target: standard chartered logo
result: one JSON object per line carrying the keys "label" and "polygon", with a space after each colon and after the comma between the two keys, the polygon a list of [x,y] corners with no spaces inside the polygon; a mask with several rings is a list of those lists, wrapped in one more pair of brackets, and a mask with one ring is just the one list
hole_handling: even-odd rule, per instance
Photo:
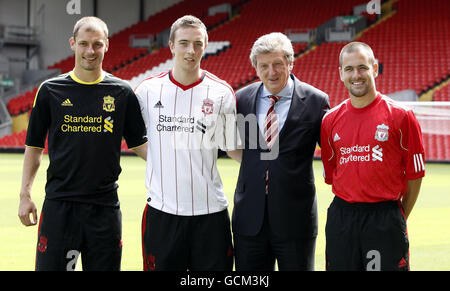
{"label": "standard chartered logo", "polygon": [[383,149],[378,145],[376,145],[376,146],[372,148],[372,161],[377,161],[377,160],[381,162],[383,161],[383,152],[382,154]]}
{"label": "standard chartered logo", "polygon": [[108,132],[113,133],[113,124],[114,122],[111,116],[109,116],[103,120],[103,116],[79,116],[65,115],[63,120],[63,124],[61,126],[61,131],[65,133],[95,133]]}
{"label": "standard chartered logo", "polygon": [[106,119],[105,117],[104,124],[104,130],[102,131],[106,132],[107,132],[107,131],[112,133],[113,131],[113,125],[114,121],[113,120],[109,115]]}
{"label": "standard chartered logo", "polygon": [[156,130],[159,132],[163,131],[170,132],[179,132],[194,133],[194,117],[176,116],[169,116],[161,114],[160,114],[158,118],[158,123],[156,126]]}
{"label": "standard chartered logo", "polygon": [[341,154],[339,161],[340,165],[352,162],[365,162],[375,161],[383,162],[383,149],[378,145],[372,147],[368,145],[363,146],[357,145],[349,147],[342,147],[339,149]]}

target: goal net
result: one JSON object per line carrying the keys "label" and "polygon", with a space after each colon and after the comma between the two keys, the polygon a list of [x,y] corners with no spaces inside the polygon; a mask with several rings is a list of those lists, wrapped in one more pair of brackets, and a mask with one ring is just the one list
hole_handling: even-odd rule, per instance
{"label": "goal net", "polygon": [[450,102],[445,102],[434,101],[430,102],[400,102],[407,107],[412,108],[417,118],[422,130],[426,160],[431,161],[446,162],[450,161]]}
{"label": "goal net", "polygon": [[424,134],[450,135],[450,102],[438,102],[435,101],[431,102],[400,102],[408,107],[412,108],[421,126],[422,132]]}

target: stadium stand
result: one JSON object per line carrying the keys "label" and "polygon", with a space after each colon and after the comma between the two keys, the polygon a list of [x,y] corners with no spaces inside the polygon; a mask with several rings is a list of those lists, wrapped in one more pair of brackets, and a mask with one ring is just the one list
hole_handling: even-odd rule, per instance
{"label": "stadium stand", "polygon": [[[416,0],[399,1],[397,6],[399,10],[392,17],[365,31],[358,40],[369,44],[373,49],[379,62],[383,64],[383,73],[377,77],[377,89],[387,94],[407,89],[412,89],[419,95],[445,80],[450,74],[450,65],[448,51],[450,40],[446,36],[450,31],[448,9],[444,8],[446,1],[435,0],[432,5],[424,6],[422,1]],[[335,106],[347,98],[346,90],[342,83],[335,81],[340,79],[337,69],[339,52],[343,45],[342,43],[324,43],[307,55],[297,60],[293,71],[303,80],[316,86],[329,94],[331,98],[331,105]],[[430,50],[438,52],[430,55]]]}
{"label": "stadium stand", "polygon": [[450,148],[450,140],[449,135],[435,134],[431,134],[423,133],[425,151],[426,155],[426,161],[450,161],[450,153],[448,149]]}
{"label": "stadium stand", "polygon": [[[257,78],[248,58],[249,49],[254,41],[262,34],[274,31],[285,31],[290,28],[313,28],[335,16],[345,14],[350,14],[353,6],[365,2],[361,0],[345,0],[331,5],[325,0],[304,3],[292,0],[284,1],[282,6],[272,1],[262,0],[258,1],[248,1],[242,6],[240,16],[228,22],[211,32],[209,36],[210,42],[217,41],[231,41],[232,49],[228,50],[219,56],[211,56],[203,61],[202,66],[207,70],[221,77],[236,89]],[[143,33],[155,34],[168,28],[173,21],[187,13],[204,16],[209,24],[214,25],[223,21],[224,14],[219,12],[217,16],[206,16],[207,8],[228,1],[222,0],[207,1],[209,5],[195,5],[197,0],[186,0],[172,6],[143,21],[129,27],[111,36],[110,41],[111,45],[108,53],[105,58],[104,65],[105,70],[112,72],[118,77],[129,80],[171,58],[170,49],[164,48],[148,54],[143,54],[142,50],[137,51],[128,47],[130,35]],[[11,100],[9,106],[11,114],[15,115],[25,112],[31,108],[32,102],[29,92],[16,97],[20,100]],[[75,57],[71,56],[48,68],[51,69],[59,69],[63,72],[71,71]],[[297,54],[306,50],[306,43],[293,44]],[[231,4],[236,5],[243,1],[235,0]],[[113,48],[122,48],[117,50],[120,54],[116,54]],[[258,8],[263,6],[268,9],[262,10]],[[230,63],[236,64],[230,67]],[[241,32],[236,34],[236,30]]]}
{"label": "stadium stand", "polygon": [[[219,56],[213,56],[202,62],[202,66],[207,70],[227,81],[232,87],[236,89],[243,85],[256,79],[256,75],[249,60],[249,55],[252,44],[261,35],[275,31],[284,32],[289,29],[294,28],[314,28],[334,17],[340,15],[351,14],[353,6],[366,2],[359,0],[346,0],[334,2],[330,6],[330,2],[325,0],[311,1],[301,1],[291,0],[281,1],[260,0],[258,1],[249,1],[242,6],[240,15],[231,21],[226,23],[217,29],[211,32],[209,36],[211,41],[222,41],[231,40],[232,49],[228,50]],[[296,55],[306,50],[306,43],[294,44],[294,47]]]}
{"label": "stadium stand", "polygon": [[375,51],[379,61],[383,63],[383,73],[377,80],[377,85],[381,91],[388,93],[409,89],[414,89],[418,95],[423,93],[445,80],[450,74],[450,56],[449,52],[450,42],[448,36],[450,32],[450,11],[448,7],[448,1],[442,0],[434,0],[427,5],[422,1],[418,0],[398,1],[398,12],[389,19],[363,34],[360,40],[369,44]]}
{"label": "stadium stand", "polygon": [[[225,80],[236,90],[240,87],[256,79],[256,74],[249,61],[249,51],[254,41],[263,34],[278,31],[284,32],[292,28],[314,28],[333,17],[344,14],[351,14],[353,6],[366,2],[359,0],[350,0],[340,1],[331,5],[325,0],[311,2],[290,0],[280,3],[267,0],[249,1],[242,5],[238,16],[209,32],[209,42],[216,42],[231,41],[231,48],[220,54],[210,56],[202,61],[202,67],[207,70]],[[151,71],[146,72],[136,71],[133,67],[145,68],[142,62],[147,62],[147,58],[143,58],[128,66],[118,71],[119,76],[125,78],[130,76],[129,71],[148,75]],[[294,49],[296,54],[306,51],[306,43],[294,43]],[[163,50],[154,57],[164,53],[165,57],[171,57],[167,51]]]}
{"label": "stadium stand", "polygon": [[9,135],[6,135],[1,138],[0,139],[0,148],[14,148],[23,147],[25,143],[26,135],[27,134],[26,129],[22,131],[17,133],[13,133]]}
{"label": "stadium stand", "polygon": [[348,98],[347,90],[340,80],[338,68],[339,64],[338,59],[340,50],[344,44],[341,43],[324,43],[318,47],[313,49],[307,54],[296,60],[294,64],[293,73],[303,81],[312,85],[322,90],[328,94],[330,98],[330,105],[333,107]]}
{"label": "stadium stand", "polygon": [[28,111],[31,110],[34,99],[38,88],[37,87],[24,93],[10,100],[7,105],[8,110],[12,116],[14,116]]}
{"label": "stadium stand", "polygon": [[446,85],[436,90],[433,95],[433,101],[450,101],[450,83],[447,83]]}
{"label": "stadium stand", "polygon": [[[244,0],[208,0],[206,5],[198,5],[199,0],[185,0],[171,6],[144,21],[139,22],[116,33],[109,37],[110,46],[109,50],[105,57],[103,64],[104,70],[124,79],[128,80],[165,61],[171,58],[171,54],[169,48],[162,48],[153,52],[147,48],[133,48],[129,47],[131,35],[148,34],[155,35],[169,28],[173,21],[187,13],[199,16],[206,23],[210,29],[228,19],[228,13],[217,13],[213,15],[208,15],[208,8],[219,4],[228,3],[235,6]],[[33,89],[10,100],[8,104],[8,108],[12,116],[26,112],[31,109],[37,88]],[[48,67],[48,69],[58,69],[63,73],[67,72],[73,69],[74,59],[73,55]]]}
{"label": "stadium stand", "polygon": [[[158,74],[158,73],[170,70],[172,67],[172,55],[169,48],[162,48],[153,55],[147,56],[142,59],[127,66],[114,73],[117,76],[130,81],[131,86],[134,88],[141,82],[149,76]],[[226,41],[218,42],[210,41],[207,46],[204,53],[203,61],[212,56],[215,56],[226,50],[230,47],[230,42]]]}
{"label": "stadium stand", "polygon": [[[380,91],[388,93],[412,88],[419,95],[431,89],[447,79],[450,75],[450,57],[449,53],[450,39],[446,36],[450,35],[450,11],[446,0],[435,0],[426,5],[421,0],[410,0],[408,1],[398,1],[398,12],[386,21],[364,33],[360,40],[369,44],[377,52],[377,56],[383,64],[383,74],[377,78],[377,87]],[[426,125],[422,128],[427,161],[450,160],[450,146],[449,121],[443,120],[435,123],[432,133],[428,132]],[[441,95],[447,97],[440,97],[438,92],[438,99],[449,98],[449,89]]]}
{"label": "stadium stand", "polygon": [[[261,35],[275,31],[285,32],[290,29],[313,29],[339,15],[352,15],[354,6],[364,4],[368,0],[350,0],[334,1],[331,5],[329,0],[302,1],[296,0],[275,1],[267,0],[216,0],[202,1],[202,5],[198,5],[198,0],[184,0],[166,9],[111,36],[111,49],[108,53],[104,63],[106,70],[125,80],[135,80],[140,76],[147,76],[165,68],[164,65],[172,58],[169,48],[163,47],[150,51],[146,48],[129,48],[130,35],[149,34],[155,35],[167,29],[174,20],[181,16],[189,13],[200,17],[209,28],[209,40],[211,47],[223,45],[212,49],[202,62],[202,67],[225,80],[236,90],[258,78],[249,60],[249,55],[252,44]],[[420,0],[391,0],[396,11],[381,21],[376,21],[374,15],[366,15],[369,25],[375,22],[356,39],[370,44],[383,68],[383,72],[377,77],[377,89],[387,94],[411,88],[418,96],[440,85],[433,95],[433,101],[450,101],[450,85],[442,85],[450,76],[450,40],[447,36],[450,28],[450,12],[446,6],[447,0],[436,0],[426,5]],[[338,54],[344,43],[332,42],[310,47],[305,43],[294,43],[294,48],[297,58],[292,72],[302,80],[328,93],[332,108],[347,98],[347,90],[339,80],[338,63]],[[443,122],[431,132],[427,131],[423,133],[427,161],[450,161],[450,129],[448,123]],[[11,115],[27,112],[31,108],[36,88],[11,100],[7,105]],[[207,15],[208,7],[227,2],[231,3],[238,13],[230,20],[228,13],[218,13],[214,15]],[[50,67],[59,68],[63,72],[72,70],[74,58],[70,57]],[[0,145],[13,144],[19,141],[19,132],[0,139]],[[127,151],[126,143],[122,142],[122,150]]]}
{"label": "stadium stand", "polygon": [[[155,36],[159,33],[169,28],[174,21],[185,14],[191,14],[199,17],[210,27],[226,20],[229,16],[225,13],[220,13],[210,16],[207,13],[209,7],[227,2],[234,6],[243,0],[234,0],[230,1],[224,0],[214,0],[204,1],[200,6],[198,0],[185,0],[173,5],[166,9],[150,17],[146,21],[141,21],[111,36],[109,40],[110,44],[110,48],[103,64],[105,71],[113,72],[130,63],[148,54],[147,48],[131,48],[129,45],[131,35],[150,34]],[[73,68],[74,56],[71,56],[49,67],[49,69],[60,69],[62,73],[70,71]]]}
{"label": "stadium stand", "polygon": [[[412,89],[420,95],[440,84],[450,77],[450,57],[449,53],[450,41],[445,35],[449,35],[449,20],[450,12],[446,6],[446,0],[435,0],[432,5],[424,5],[423,1],[415,0],[408,1],[398,1],[396,7],[398,11],[391,17],[366,30],[358,40],[369,44],[375,52],[376,56],[383,67],[383,72],[376,79],[378,91],[387,94],[408,89]],[[347,91],[342,82],[338,82],[339,78],[338,68],[338,54],[344,43],[324,43],[296,60],[293,72],[304,81],[317,87],[329,94],[331,106],[335,106],[347,98]],[[424,130],[423,135],[427,161],[450,161],[450,145],[449,120],[433,121],[433,128],[432,133]],[[433,98],[434,101],[450,101],[450,86],[447,85],[436,91]]]}

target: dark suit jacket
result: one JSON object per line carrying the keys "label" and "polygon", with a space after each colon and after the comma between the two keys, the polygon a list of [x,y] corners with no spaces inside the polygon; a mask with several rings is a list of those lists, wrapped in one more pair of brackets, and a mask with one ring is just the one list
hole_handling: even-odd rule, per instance
{"label": "dark suit jacket", "polygon": [[[233,233],[240,235],[253,236],[259,232],[263,223],[266,199],[265,186],[265,178],[266,168],[269,167],[269,193],[267,197],[267,203],[268,217],[271,229],[276,235],[283,238],[302,237],[317,237],[317,205],[312,164],[316,143],[320,143],[320,130],[322,118],[329,108],[329,102],[327,94],[299,80],[291,74],[295,87],[289,111],[284,125],[279,134],[279,147],[278,158],[271,160],[262,160],[260,155],[268,151],[264,137],[261,135],[259,127],[250,126],[248,122],[238,122],[241,138],[245,143],[237,185],[234,198],[234,206],[232,219]],[[250,121],[249,115],[256,115],[256,101],[257,95],[263,86],[262,82],[256,82],[236,92],[238,113],[246,117],[246,121]]]}

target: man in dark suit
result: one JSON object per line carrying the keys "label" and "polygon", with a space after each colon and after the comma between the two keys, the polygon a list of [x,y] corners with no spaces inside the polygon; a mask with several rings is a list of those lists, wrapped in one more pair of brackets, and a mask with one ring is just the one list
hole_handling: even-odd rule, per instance
{"label": "man in dark suit", "polygon": [[240,118],[239,127],[244,149],[234,200],[234,206],[232,223],[235,247],[236,270],[249,271],[274,271],[276,259],[279,270],[314,270],[314,257],[317,232],[317,207],[312,162],[316,144],[320,139],[320,130],[322,117],[330,107],[327,94],[299,80],[291,73],[294,61],[294,52],[290,41],[283,33],[272,33],[261,37],[254,43],[250,57],[257,74],[261,81],[252,84],[237,92],[237,107]]}

